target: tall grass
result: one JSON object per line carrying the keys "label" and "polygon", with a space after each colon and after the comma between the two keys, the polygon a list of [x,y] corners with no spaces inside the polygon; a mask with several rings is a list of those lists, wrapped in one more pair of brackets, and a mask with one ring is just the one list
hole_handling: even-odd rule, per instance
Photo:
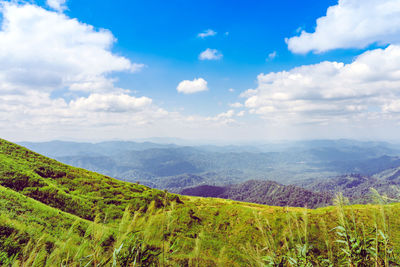
{"label": "tall grass", "polygon": [[135,228],[136,222],[138,216],[135,212],[133,216],[128,206],[122,217],[116,230],[106,225],[101,224],[97,218],[89,225],[81,238],[76,234],[79,223],[73,224],[54,244],[54,248],[49,247],[48,237],[45,235],[37,239],[31,239],[25,246],[21,253],[11,258],[7,262],[3,261],[6,266],[157,266],[161,249],[147,244],[144,239],[143,233]]}
{"label": "tall grass", "polygon": [[[188,207],[181,206],[177,208],[175,203],[165,198],[162,207],[157,208],[157,203],[151,203],[147,210],[137,211],[128,206],[118,221],[111,221],[105,225],[104,217],[97,216],[95,220],[84,224],[79,218],[61,235],[55,239],[47,234],[32,238],[19,253],[2,261],[9,266],[186,266],[238,266],[234,259],[240,259],[241,265],[254,266],[397,266],[399,258],[395,252],[394,241],[397,224],[393,224],[394,215],[386,197],[373,190],[377,205],[349,206],[347,199],[340,194],[336,196],[335,207],[313,211],[306,209],[281,208],[271,209],[271,213],[266,213],[260,208],[252,209],[247,219],[231,217],[238,213],[233,209],[219,209],[211,214],[208,206],[203,211],[187,202]],[[229,232],[233,229],[247,231],[254,235],[248,235],[248,242],[231,241],[238,232]],[[229,225],[218,233],[217,225],[222,223]],[[225,214],[229,216],[221,220],[211,217]],[[8,237],[18,241],[18,235]],[[195,202],[201,208],[202,202]]]}
{"label": "tall grass", "polygon": [[[261,218],[255,214],[257,228],[264,241],[262,249],[255,247],[245,247],[252,265],[265,266],[400,266],[399,256],[395,254],[391,237],[391,231],[386,210],[391,209],[388,205],[388,198],[379,194],[375,189],[370,190],[378,203],[371,209],[371,213],[362,219],[354,213],[358,211],[348,204],[348,200],[341,194],[337,194],[334,200],[336,212],[336,222],[327,222],[321,218],[319,222],[320,237],[319,241],[323,241],[325,246],[324,251],[318,248],[309,239],[310,226],[308,213],[306,209],[301,213],[286,212],[286,231],[279,237],[273,231],[268,220]],[[335,227],[328,229],[332,223],[336,223]],[[332,243],[332,233],[334,239]]]}

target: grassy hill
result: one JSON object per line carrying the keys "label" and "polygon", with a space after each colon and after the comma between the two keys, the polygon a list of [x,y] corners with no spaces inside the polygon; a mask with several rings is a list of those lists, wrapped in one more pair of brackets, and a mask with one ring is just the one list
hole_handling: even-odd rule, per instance
{"label": "grassy hill", "polygon": [[384,205],[384,199],[380,198],[381,204],[346,206],[346,201],[340,197],[336,200],[336,206],[311,210],[299,208],[274,207],[221,199],[180,196],[140,185],[119,181],[106,176],[62,164],[9,142],[0,139],[0,265],[11,266],[204,266],[329,266],[347,265],[360,266],[397,264],[400,251],[400,204]]}

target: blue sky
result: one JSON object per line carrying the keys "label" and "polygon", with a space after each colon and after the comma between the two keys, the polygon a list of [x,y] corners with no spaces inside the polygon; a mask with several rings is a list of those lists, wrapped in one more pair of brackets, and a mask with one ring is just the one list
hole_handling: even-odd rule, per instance
{"label": "blue sky", "polygon": [[[329,59],[332,55],[319,55],[297,56],[289,52],[283,38],[295,35],[299,26],[311,30],[315,25],[315,19],[323,15],[334,1],[309,1],[305,3],[301,1],[136,1],[97,1],[95,7],[92,1],[70,1],[68,15],[97,27],[109,29],[119,39],[114,48],[115,52],[126,56],[136,62],[142,62],[148,66],[138,75],[119,75],[121,87],[131,88],[162,102],[168,108],[183,107],[190,113],[197,113],[209,116],[216,112],[223,112],[228,102],[235,101],[240,92],[255,86],[256,75],[261,72],[267,72],[290,68],[301,64],[318,62],[322,59]],[[175,89],[180,80],[196,78],[203,77],[209,82],[210,92],[192,96],[180,96]],[[217,49],[223,53],[223,59],[218,61],[200,61],[197,56],[208,47]],[[197,37],[197,34],[208,29],[213,29],[218,35],[202,39]],[[348,53],[338,53],[343,60],[349,60],[354,54]],[[276,51],[278,56],[274,60],[266,61],[268,54]],[[237,91],[232,94],[227,94],[228,88],[233,88]]]}
{"label": "blue sky", "polygon": [[[391,62],[397,58],[400,40],[400,0],[280,1],[143,1],[32,0],[28,1],[1,1],[0,62],[0,116],[1,135],[12,140],[39,140],[62,139],[84,140],[129,139],[152,137],[177,137],[191,139],[242,141],[287,139],[326,138],[396,139],[400,111],[398,65]],[[32,132],[41,133],[33,137]]]}
{"label": "blue sky", "polygon": [[[215,1],[97,1],[95,6],[92,1],[78,0],[69,0],[66,12],[68,16],[98,28],[109,29],[118,40],[113,47],[114,52],[129,58],[134,62],[140,62],[148,66],[139,73],[134,75],[124,73],[115,75],[119,78],[118,86],[138,91],[139,95],[147,95],[168,109],[184,108],[187,113],[208,116],[225,111],[228,104],[237,101],[238,95],[246,89],[256,87],[256,74],[287,69],[304,64],[315,63],[333,58],[349,62],[355,53],[351,51],[330,53],[321,55],[295,55],[288,50],[284,39],[297,34],[299,27],[311,31],[315,26],[315,20],[326,13],[327,7],[334,5],[336,1]],[[181,80],[204,77],[209,85],[209,91],[190,96],[177,94],[176,87]],[[207,48],[217,49],[223,53],[223,59],[216,61],[202,61],[198,59],[199,54]],[[218,34],[203,39],[196,36],[207,29],[213,29]],[[278,55],[272,60],[266,60],[275,50]],[[236,92],[227,94],[229,88],[234,88]],[[41,5],[46,8],[46,3],[42,0]]]}

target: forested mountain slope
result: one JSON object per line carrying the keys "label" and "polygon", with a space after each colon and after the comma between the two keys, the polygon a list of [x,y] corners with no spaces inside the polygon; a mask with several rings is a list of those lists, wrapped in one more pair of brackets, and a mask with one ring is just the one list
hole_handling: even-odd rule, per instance
{"label": "forested mountain slope", "polygon": [[303,181],[297,184],[298,185],[315,192],[327,192],[332,193],[341,192],[345,196],[349,198],[352,203],[368,203],[374,200],[370,197],[370,189],[373,188],[377,190],[380,194],[386,195],[390,198],[397,199],[400,195],[400,167],[397,168],[389,169],[372,176],[364,176],[360,174],[352,174],[329,178],[311,179]]}
{"label": "forested mountain slope", "polygon": [[327,193],[317,193],[292,185],[284,185],[271,181],[265,181],[252,180],[239,184],[227,186],[215,186],[203,185],[196,187],[183,189],[180,193],[186,195],[208,197],[215,197],[235,200],[277,206],[282,206],[303,207],[314,208],[324,206],[332,205],[333,194]]}

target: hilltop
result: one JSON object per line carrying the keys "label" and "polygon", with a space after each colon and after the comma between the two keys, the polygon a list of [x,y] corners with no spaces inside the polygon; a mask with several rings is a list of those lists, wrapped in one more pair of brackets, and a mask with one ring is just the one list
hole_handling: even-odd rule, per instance
{"label": "hilltop", "polygon": [[[345,200],[339,197],[336,206],[311,210],[299,208],[275,207],[222,199],[182,196],[136,184],[116,180],[107,176],[66,165],[33,152],[25,148],[0,139],[0,265],[55,266],[62,264],[70,266],[125,266],[133,261],[144,266],[158,265],[173,266],[276,266],[337,265],[360,262],[367,264],[395,264],[400,248],[400,204],[344,206]],[[347,235],[351,237],[355,250],[347,248],[343,242],[335,242]],[[380,249],[373,255],[375,246]],[[360,247],[362,253],[357,252]]]}

